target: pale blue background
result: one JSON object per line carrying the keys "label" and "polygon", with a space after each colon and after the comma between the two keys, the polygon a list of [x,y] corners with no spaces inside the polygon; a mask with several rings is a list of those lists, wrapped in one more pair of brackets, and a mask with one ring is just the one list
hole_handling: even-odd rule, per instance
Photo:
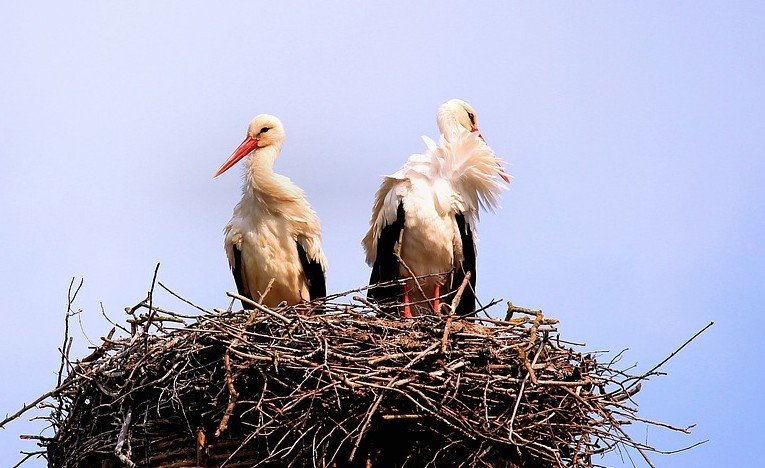
{"label": "pale blue background", "polygon": [[[227,306],[225,291],[234,288],[222,248],[222,230],[241,191],[237,169],[213,181],[212,173],[240,142],[250,117],[265,111],[282,117],[289,138],[276,168],[303,187],[323,223],[331,292],[362,285],[368,276],[360,245],[380,174],[394,172],[410,153],[423,149],[420,134],[435,136],[434,110],[452,96],[467,99],[478,111],[487,140],[508,162],[514,180],[497,214],[484,214],[480,227],[479,292],[483,299],[499,297],[558,316],[564,337],[587,342],[590,349],[630,349],[624,362],[647,370],[710,320],[718,324],[666,366],[669,376],[650,382],[638,396],[643,416],[680,424],[699,424],[691,437],[635,426],[633,434],[667,450],[709,438],[708,444],[677,456],[654,456],[658,466],[756,466],[763,443],[763,290],[765,219],[765,6],[752,2],[592,3],[414,2],[320,2],[25,2],[0,4],[0,413],[12,411],[54,385],[67,287],[72,275],[86,278],[80,300],[85,330],[94,341],[109,329],[100,317],[99,302],[116,318],[146,294],[156,261],[163,281],[206,307]],[[9,466],[35,444],[17,439],[42,427],[25,419],[0,432],[0,465]],[[75,352],[83,356],[87,343],[78,331]],[[618,456],[603,463],[621,465]],[[163,305],[181,307],[165,297]]]}

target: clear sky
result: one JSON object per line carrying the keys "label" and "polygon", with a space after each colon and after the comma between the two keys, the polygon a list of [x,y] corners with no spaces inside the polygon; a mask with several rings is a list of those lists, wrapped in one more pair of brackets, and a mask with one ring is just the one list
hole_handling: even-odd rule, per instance
{"label": "clear sky", "polygon": [[[239,197],[241,181],[235,169],[213,181],[213,173],[243,138],[247,123],[257,113],[273,113],[284,121],[288,139],[275,169],[302,185],[323,223],[331,292],[362,285],[369,278],[360,244],[381,174],[394,172],[411,153],[422,150],[421,134],[436,136],[435,109],[448,98],[464,98],[477,109],[485,138],[508,163],[514,179],[498,213],[481,216],[478,264],[480,298],[503,298],[559,318],[563,337],[588,343],[588,349],[629,350],[623,362],[647,370],[712,319],[717,325],[665,366],[670,375],[650,382],[638,396],[643,417],[699,426],[690,437],[635,426],[633,433],[666,451],[709,438],[708,444],[675,456],[655,456],[659,467],[752,466],[762,463],[763,307],[765,296],[765,4],[756,2],[522,3],[494,2],[224,2],[22,2],[1,3],[0,9],[0,414],[11,411],[54,386],[68,283],[73,276],[86,278],[79,300],[84,330],[93,341],[108,331],[98,303],[115,319],[146,295],[155,263],[161,262],[160,280],[208,308],[228,305],[224,292],[234,288],[222,246],[222,229]],[[0,465],[8,467],[35,444],[18,440],[18,434],[37,432],[42,425],[24,420],[0,432]],[[88,343],[78,329],[75,353],[82,356]],[[163,306],[181,307],[166,297]],[[618,456],[603,463],[621,465]]]}

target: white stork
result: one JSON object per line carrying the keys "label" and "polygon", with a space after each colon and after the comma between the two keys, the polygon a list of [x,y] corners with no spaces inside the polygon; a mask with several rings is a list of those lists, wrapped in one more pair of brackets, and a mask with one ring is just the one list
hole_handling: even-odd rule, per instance
{"label": "white stork", "polygon": [[385,177],[376,195],[369,230],[363,240],[367,262],[372,268],[370,285],[416,276],[433,275],[419,280],[409,279],[402,285],[372,287],[368,293],[370,298],[381,303],[404,302],[403,317],[411,317],[419,312],[409,304],[432,301],[434,311],[440,313],[440,298],[455,291],[470,271],[470,287],[465,289],[456,312],[461,315],[475,311],[476,251],[476,227],[480,207],[494,209],[503,186],[496,175],[509,182],[509,177],[502,168],[501,161],[485,142],[478,130],[478,122],[475,111],[464,101],[453,99],[440,106],[437,113],[437,123],[442,136],[439,144],[424,136],[427,149],[424,153],[412,155],[404,166],[395,174]]}
{"label": "white stork", "polygon": [[245,140],[215,173],[216,178],[246,156],[250,155],[246,168],[242,199],[235,207],[232,218],[226,226],[224,245],[238,290],[241,295],[257,301],[264,292],[273,279],[272,288],[262,301],[264,305],[275,306],[284,301],[289,305],[326,296],[325,276],[327,262],[322,249],[319,219],[304,197],[304,192],[287,177],[274,173],[272,167],[281,150],[285,134],[281,121],[275,116],[260,114],[250,122]]}

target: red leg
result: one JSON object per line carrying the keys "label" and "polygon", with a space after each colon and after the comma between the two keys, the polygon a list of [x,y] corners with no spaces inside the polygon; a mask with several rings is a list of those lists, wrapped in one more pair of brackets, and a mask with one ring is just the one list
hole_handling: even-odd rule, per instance
{"label": "red leg", "polygon": [[408,293],[408,292],[405,288],[404,295],[404,308],[402,316],[405,318],[413,318],[413,315],[411,311],[410,301]]}
{"label": "red leg", "polygon": [[436,313],[436,314],[440,314],[440,307],[441,303],[440,298],[441,293],[440,292],[440,284],[436,282],[434,289],[434,297],[433,306]]}

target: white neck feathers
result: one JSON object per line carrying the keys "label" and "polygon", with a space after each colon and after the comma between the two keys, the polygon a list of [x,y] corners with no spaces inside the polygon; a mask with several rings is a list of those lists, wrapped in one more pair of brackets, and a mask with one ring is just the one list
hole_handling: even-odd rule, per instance
{"label": "white neck feathers", "polygon": [[281,150],[281,144],[274,144],[263,148],[259,148],[248,156],[249,158],[246,171],[246,178],[244,188],[245,193],[257,194],[261,197],[272,195],[277,196],[281,194],[285,189],[282,178],[273,172],[273,165]]}

